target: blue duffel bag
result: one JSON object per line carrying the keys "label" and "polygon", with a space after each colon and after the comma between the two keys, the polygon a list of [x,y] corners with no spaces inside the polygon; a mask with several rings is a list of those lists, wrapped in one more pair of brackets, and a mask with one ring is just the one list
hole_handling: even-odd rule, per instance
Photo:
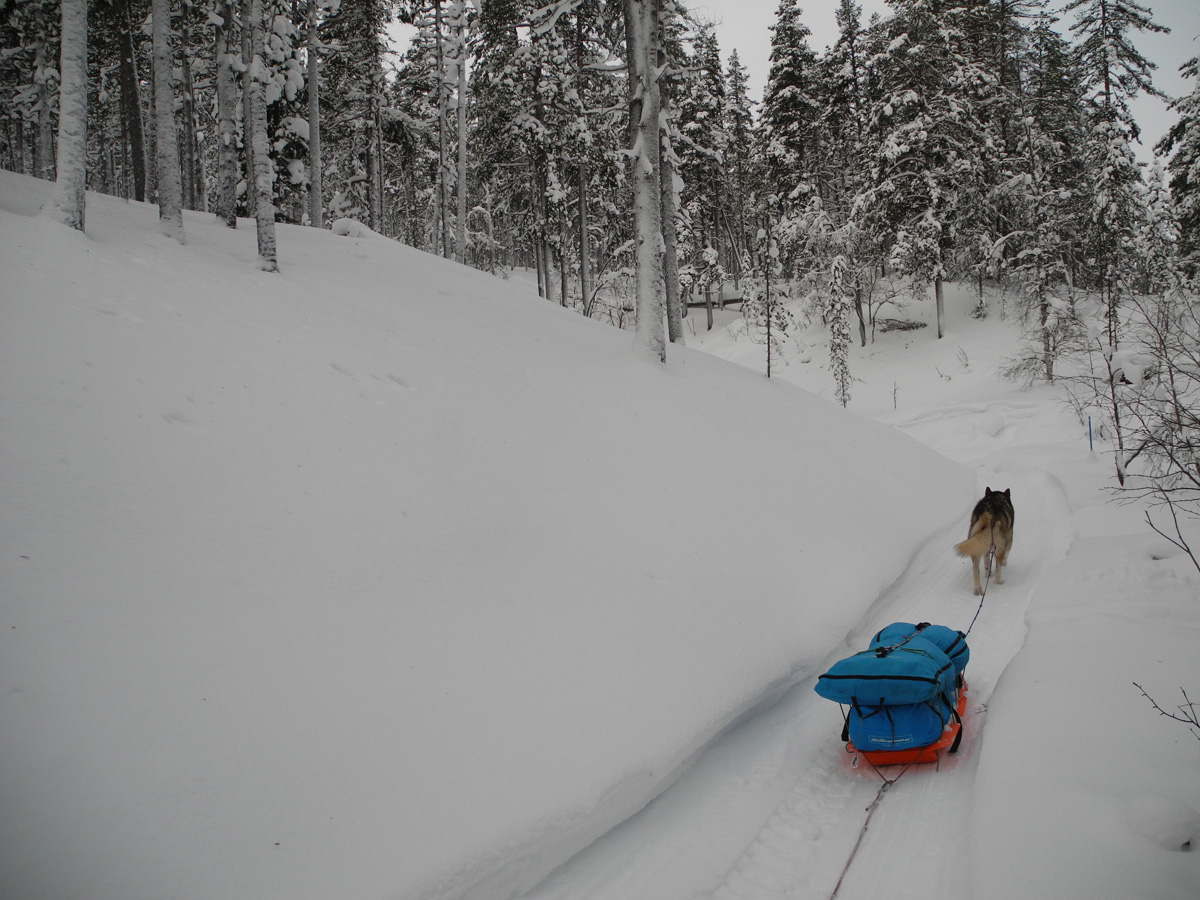
{"label": "blue duffel bag", "polygon": [[953,697],[957,679],[957,671],[953,662],[937,645],[917,634],[897,646],[879,646],[840,660],[818,679],[814,689],[822,697],[845,705],[869,707],[919,704],[941,697]]}
{"label": "blue duffel bag", "polygon": [[948,697],[940,696],[929,701],[913,704],[874,706],[851,705],[842,740],[849,740],[856,749],[864,751],[892,751],[909,750],[924,747],[937,741],[955,715]]}
{"label": "blue duffel bag", "polygon": [[970,653],[965,633],[942,625],[935,625],[925,622],[914,624],[898,622],[886,627],[876,634],[869,647],[875,648],[902,644],[916,635],[938,646],[948,657],[954,665],[956,673],[961,675],[969,661]]}

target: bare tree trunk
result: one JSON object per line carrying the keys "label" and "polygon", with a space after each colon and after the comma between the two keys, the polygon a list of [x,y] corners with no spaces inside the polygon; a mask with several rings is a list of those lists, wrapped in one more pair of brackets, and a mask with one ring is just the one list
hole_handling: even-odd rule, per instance
{"label": "bare tree trunk", "polygon": [[252,95],[252,83],[249,70],[252,59],[252,34],[248,16],[248,0],[239,0],[241,19],[240,38],[242,66],[241,72],[242,94],[242,139],[244,160],[245,202],[250,215],[255,217],[257,192],[254,187],[255,178],[254,147],[251,132],[251,123],[253,118]]}
{"label": "bare tree trunk", "polygon": [[635,225],[636,292],[635,347],[645,359],[661,362],[666,361],[666,343],[663,323],[665,300],[664,293],[661,206],[659,134],[660,99],[656,65],[659,55],[661,0],[624,0],[624,10],[630,90],[630,118]]}
{"label": "bare tree trunk", "polygon": [[60,85],[58,152],[55,189],[42,212],[42,216],[82,231],[85,223],[87,93],[87,0],[61,0]]}
{"label": "bare tree trunk", "polygon": [[198,209],[203,205],[199,202],[200,190],[198,171],[198,150],[196,138],[196,122],[194,102],[194,88],[190,60],[190,32],[187,22],[187,0],[184,0],[180,24],[181,38],[180,68],[181,76],[181,117],[183,124],[182,139],[180,143],[183,206],[189,209]]}
{"label": "bare tree trunk", "polygon": [[155,99],[157,181],[160,229],[164,235],[183,242],[182,203],[176,124],[173,112],[174,100],[171,80],[173,63],[170,47],[170,0],[152,0],[153,79]]}
{"label": "bare tree trunk", "polygon": [[215,25],[214,51],[216,59],[216,79],[218,130],[218,166],[215,214],[227,227],[237,228],[236,191],[238,179],[237,129],[236,116],[236,78],[232,63],[235,54],[232,0],[222,0],[219,8],[220,24]]}
{"label": "bare tree trunk", "polygon": [[36,46],[34,63],[36,76],[38,80],[37,121],[35,161],[35,173],[38,178],[49,180],[55,180],[54,165],[51,76],[47,73],[54,71],[55,67],[47,57],[46,43],[43,39]]}
{"label": "bare tree trunk", "polygon": [[25,124],[23,119],[17,119],[14,123],[15,128],[14,151],[16,158],[16,162],[15,171],[24,175],[29,175],[27,155],[25,144]]}
{"label": "bare tree trunk", "polygon": [[580,260],[581,301],[585,310],[591,302],[594,291],[594,281],[591,262],[590,236],[588,231],[589,223],[588,196],[588,181],[586,164],[581,163],[578,168],[578,249]]}
{"label": "bare tree trunk", "polygon": [[438,182],[437,186],[438,198],[437,205],[440,217],[439,225],[441,233],[442,247],[442,255],[446,258],[451,258],[449,215],[448,173],[449,167],[447,141],[448,120],[445,84],[445,56],[442,32],[442,9],[441,0],[434,0],[435,42],[437,73],[438,150],[439,154]]}
{"label": "bare tree trunk", "polygon": [[318,28],[318,0],[309,0],[307,15],[307,55],[308,75],[307,80],[308,100],[309,152],[310,183],[309,192],[309,217],[311,227],[323,228],[324,222],[323,191],[323,166],[320,127],[320,42]]}
{"label": "bare tree trunk", "polygon": [[273,198],[273,174],[268,140],[266,103],[264,86],[268,76],[264,56],[264,25],[262,0],[246,0],[246,25],[250,32],[252,57],[246,87],[250,94],[251,119],[248,124],[253,152],[253,191],[255,195],[255,210],[258,253],[261,268],[265,271],[278,271]]}
{"label": "bare tree trunk", "polygon": [[[671,102],[667,85],[663,84],[661,89],[660,180],[661,224],[664,246],[663,269],[668,337],[671,343],[684,344],[678,267],[676,217],[677,197],[675,185],[675,156],[671,141],[670,106]],[[665,56],[660,46],[659,71],[666,65]]]}
{"label": "bare tree trunk", "polygon": [[457,26],[457,70],[458,81],[456,111],[457,115],[458,167],[456,182],[457,215],[456,220],[456,258],[461,263],[466,264],[467,237],[466,238],[468,157],[467,152],[467,88],[466,29],[462,23],[463,9],[460,13],[460,20]]}
{"label": "bare tree trunk", "polygon": [[[588,202],[589,198],[588,171],[586,162],[580,162],[577,171],[578,197],[578,249],[580,261],[580,273],[581,303],[584,310],[588,309],[594,293],[590,243]],[[578,13],[576,19],[576,69],[577,75],[576,90],[580,106],[586,109],[585,85],[583,77],[584,70],[582,25]]]}
{"label": "bare tree trunk", "polygon": [[936,325],[937,323],[937,336],[940,340],[944,335],[944,299],[943,280],[940,271],[935,277]]}

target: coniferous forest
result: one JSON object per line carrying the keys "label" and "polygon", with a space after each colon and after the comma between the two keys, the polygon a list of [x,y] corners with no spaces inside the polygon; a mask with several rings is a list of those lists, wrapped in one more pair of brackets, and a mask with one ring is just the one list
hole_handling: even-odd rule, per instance
{"label": "coniferous forest", "polygon": [[[760,103],[748,96],[746,69],[681,0],[7,0],[0,26],[0,166],[58,183],[45,214],[85,229],[84,189],[158,203],[163,233],[186,242],[181,209],[210,212],[233,227],[254,227],[262,269],[277,268],[275,223],[369,229],[423,250],[501,275],[518,267],[536,273],[538,290],[548,300],[633,331],[645,357],[664,360],[670,342],[683,341],[682,320],[732,296],[770,351],[801,314],[827,327],[839,401],[851,402],[848,347],[868,343],[883,320],[895,323],[905,297],[929,297],[941,309],[946,281],[974,284],[982,317],[998,302],[1026,325],[1026,339],[1004,374],[1029,381],[1061,381],[1078,409],[1104,409],[1122,481],[1134,468],[1161,497],[1200,497],[1200,328],[1196,288],[1200,265],[1200,82],[1196,58],[1182,67],[1194,90],[1170,102],[1177,121],[1164,136],[1141,135],[1130,105],[1141,94],[1158,94],[1138,37],[1162,29],[1146,6],[1121,0],[890,0],[887,14],[865,20],[854,0],[839,0],[837,42],[822,51],[813,48],[798,0],[780,0],[772,33],[769,77]],[[398,56],[390,51],[397,22],[416,35]],[[1156,165],[1138,162],[1133,142],[1156,142]]]}

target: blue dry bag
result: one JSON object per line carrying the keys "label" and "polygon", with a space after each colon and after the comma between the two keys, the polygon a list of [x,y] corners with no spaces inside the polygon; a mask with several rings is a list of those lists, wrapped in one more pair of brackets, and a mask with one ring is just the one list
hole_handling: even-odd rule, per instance
{"label": "blue dry bag", "polygon": [[957,672],[949,657],[933,643],[917,635],[896,647],[876,647],[840,660],[818,679],[814,689],[820,696],[839,703],[877,706],[922,703],[944,694],[952,695],[955,689]]}

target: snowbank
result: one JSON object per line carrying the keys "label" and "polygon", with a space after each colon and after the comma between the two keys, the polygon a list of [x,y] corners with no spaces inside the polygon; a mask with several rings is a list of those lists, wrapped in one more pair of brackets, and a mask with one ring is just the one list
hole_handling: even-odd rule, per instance
{"label": "snowbank", "polygon": [[628,335],[540,302],[520,287],[383,240],[280,226],[280,274],[257,272],[251,224],[230,232],[199,213],[185,215],[185,247],[156,235],[154,207],[89,195],[87,236],[31,219],[43,185],[0,171],[0,418],[0,582],[0,805],[0,895],[19,897],[289,898],[510,896],[528,889],[563,859],[658,794],[697,751],[741,715],[814,671],[927,539],[961,517],[975,477],[908,438],[791,387],[695,352],[674,349],[664,370],[631,359]]}

